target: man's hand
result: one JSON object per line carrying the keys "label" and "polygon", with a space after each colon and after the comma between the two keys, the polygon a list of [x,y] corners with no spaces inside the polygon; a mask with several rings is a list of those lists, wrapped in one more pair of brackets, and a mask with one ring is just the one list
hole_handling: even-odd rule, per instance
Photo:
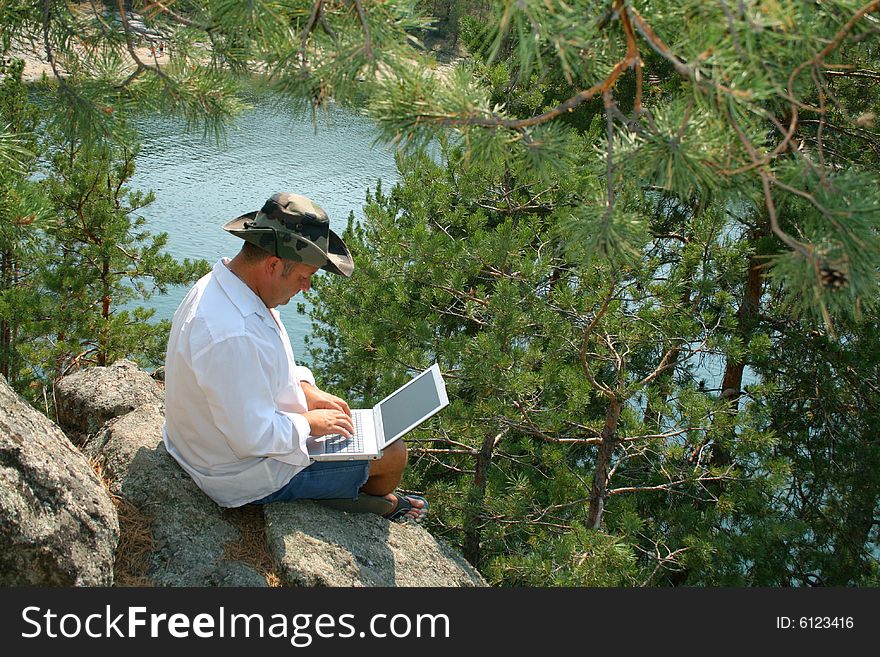
{"label": "man's hand", "polygon": [[354,433],[353,421],[349,415],[342,411],[334,409],[319,409],[315,410],[311,410],[303,414],[310,426],[310,432],[312,436],[321,436],[335,434],[341,434],[347,437],[352,437]]}
{"label": "man's hand", "polygon": [[347,403],[342,399],[319,389],[306,382],[302,382],[301,387],[305,395],[307,402],[307,407],[310,411],[318,409],[328,409],[340,411],[351,417],[351,411]]}

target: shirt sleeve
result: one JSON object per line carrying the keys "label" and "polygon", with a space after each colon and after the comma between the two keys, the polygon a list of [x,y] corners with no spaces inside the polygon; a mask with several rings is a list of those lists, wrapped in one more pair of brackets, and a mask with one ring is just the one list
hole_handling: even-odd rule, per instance
{"label": "shirt sleeve", "polygon": [[311,384],[312,386],[317,387],[314,376],[310,369],[304,366],[297,365],[294,369],[295,369],[295,374],[297,379],[302,382],[303,381]]}
{"label": "shirt sleeve", "polygon": [[305,447],[310,428],[307,420],[301,415],[277,410],[271,373],[277,370],[277,350],[250,336],[234,336],[216,343],[201,353],[193,362],[196,378],[205,396],[215,425],[224,437],[230,450],[239,458],[269,457],[294,465],[303,466],[311,463]]}

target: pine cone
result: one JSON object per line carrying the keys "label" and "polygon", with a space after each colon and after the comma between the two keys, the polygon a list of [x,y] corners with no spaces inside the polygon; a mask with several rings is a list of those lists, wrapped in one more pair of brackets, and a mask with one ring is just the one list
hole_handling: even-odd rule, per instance
{"label": "pine cone", "polygon": [[844,287],[848,284],[848,278],[845,272],[830,265],[824,265],[821,269],[820,274],[820,278],[823,286],[827,289],[834,290],[838,290]]}

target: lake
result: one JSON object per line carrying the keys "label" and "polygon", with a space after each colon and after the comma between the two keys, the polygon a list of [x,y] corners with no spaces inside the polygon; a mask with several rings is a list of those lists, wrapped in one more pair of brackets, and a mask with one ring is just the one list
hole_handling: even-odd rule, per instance
{"label": "lake", "polygon": [[[343,232],[351,211],[360,220],[367,188],[374,189],[379,179],[387,190],[398,180],[392,148],[373,144],[378,132],[370,119],[345,109],[332,107],[318,115],[317,132],[311,118],[287,115],[267,101],[242,114],[228,130],[223,145],[198,133],[187,133],[183,121],[163,116],[150,116],[137,122],[143,142],[131,188],[155,191],[156,200],[140,211],[152,233],[168,232],[167,252],[176,258],[204,258],[213,265],[219,258],[236,254],[242,242],[221,229],[224,222],[259,208],[274,192],[285,191],[306,195],[327,210],[333,231]],[[309,364],[302,341],[310,330],[309,316],[296,313],[297,302],[303,302],[300,294],[286,306],[278,307],[299,363]],[[188,288],[174,288],[166,295],[155,295],[146,305],[156,309],[155,319],[170,319]]]}

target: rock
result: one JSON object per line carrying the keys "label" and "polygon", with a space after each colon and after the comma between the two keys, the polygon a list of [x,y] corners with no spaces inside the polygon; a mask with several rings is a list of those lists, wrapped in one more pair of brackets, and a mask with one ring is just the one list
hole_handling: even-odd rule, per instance
{"label": "rock", "polygon": [[158,586],[267,586],[266,579],[252,567],[243,563],[227,560],[224,555],[224,545],[238,538],[238,531],[224,519],[222,509],[203,493],[167,452],[162,441],[163,406],[149,402],[124,415],[109,422],[83,445],[83,452],[101,464],[113,493],[135,505],[152,519],[153,551],[148,579]]}
{"label": "rock", "polygon": [[135,363],[127,360],[120,360],[108,367],[94,367],[81,370],[62,379],[56,389],[59,425],[78,445],[86,435],[95,433],[107,421],[132,411],[143,404],[150,403],[164,404],[164,392],[157,382],[147,373],[139,369]]}
{"label": "rock", "polygon": [[424,586],[449,587],[487,586],[478,572],[450,547],[435,538],[421,526],[391,522],[373,514],[352,514],[327,508],[310,501],[272,503],[265,510],[270,549],[279,565],[279,576],[285,586]]}
{"label": "rock", "polygon": [[[228,556],[226,548],[241,537],[232,513],[223,510],[207,497],[166,451],[162,442],[163,404],[158,383],[129,363],[121,362],[109,368],[94,368],[61,380],[64,393],[58,404],[70,403],[74,406],[63,411],[73,426],[84,433],[83,451],[101,465],[112,492],[152,518],[153,546],[147,579],[160,586],[267,586],[266,578],[247,562]],[[485,586],[483,579],[460,555],[419,526],[396,524],[371,514],[349,514],[307,502],[283,503],[265,506],[267,542],[283,586]],[[248,507],[255,519],[256,535],[261,538],[261,507]],[[97,430],[91,429],[112,413],[119,413]],[[245,531],[253,542],[254,525]],[[126,390],[134,394],[126,399]]]}
{"label": "rock", "polygon": [[112,584],[114,556],[119,534],[116,510],[104,486],[87,460],[70,442],[58,427],[20,398],[0,375],[0,586],[107,586]]}

